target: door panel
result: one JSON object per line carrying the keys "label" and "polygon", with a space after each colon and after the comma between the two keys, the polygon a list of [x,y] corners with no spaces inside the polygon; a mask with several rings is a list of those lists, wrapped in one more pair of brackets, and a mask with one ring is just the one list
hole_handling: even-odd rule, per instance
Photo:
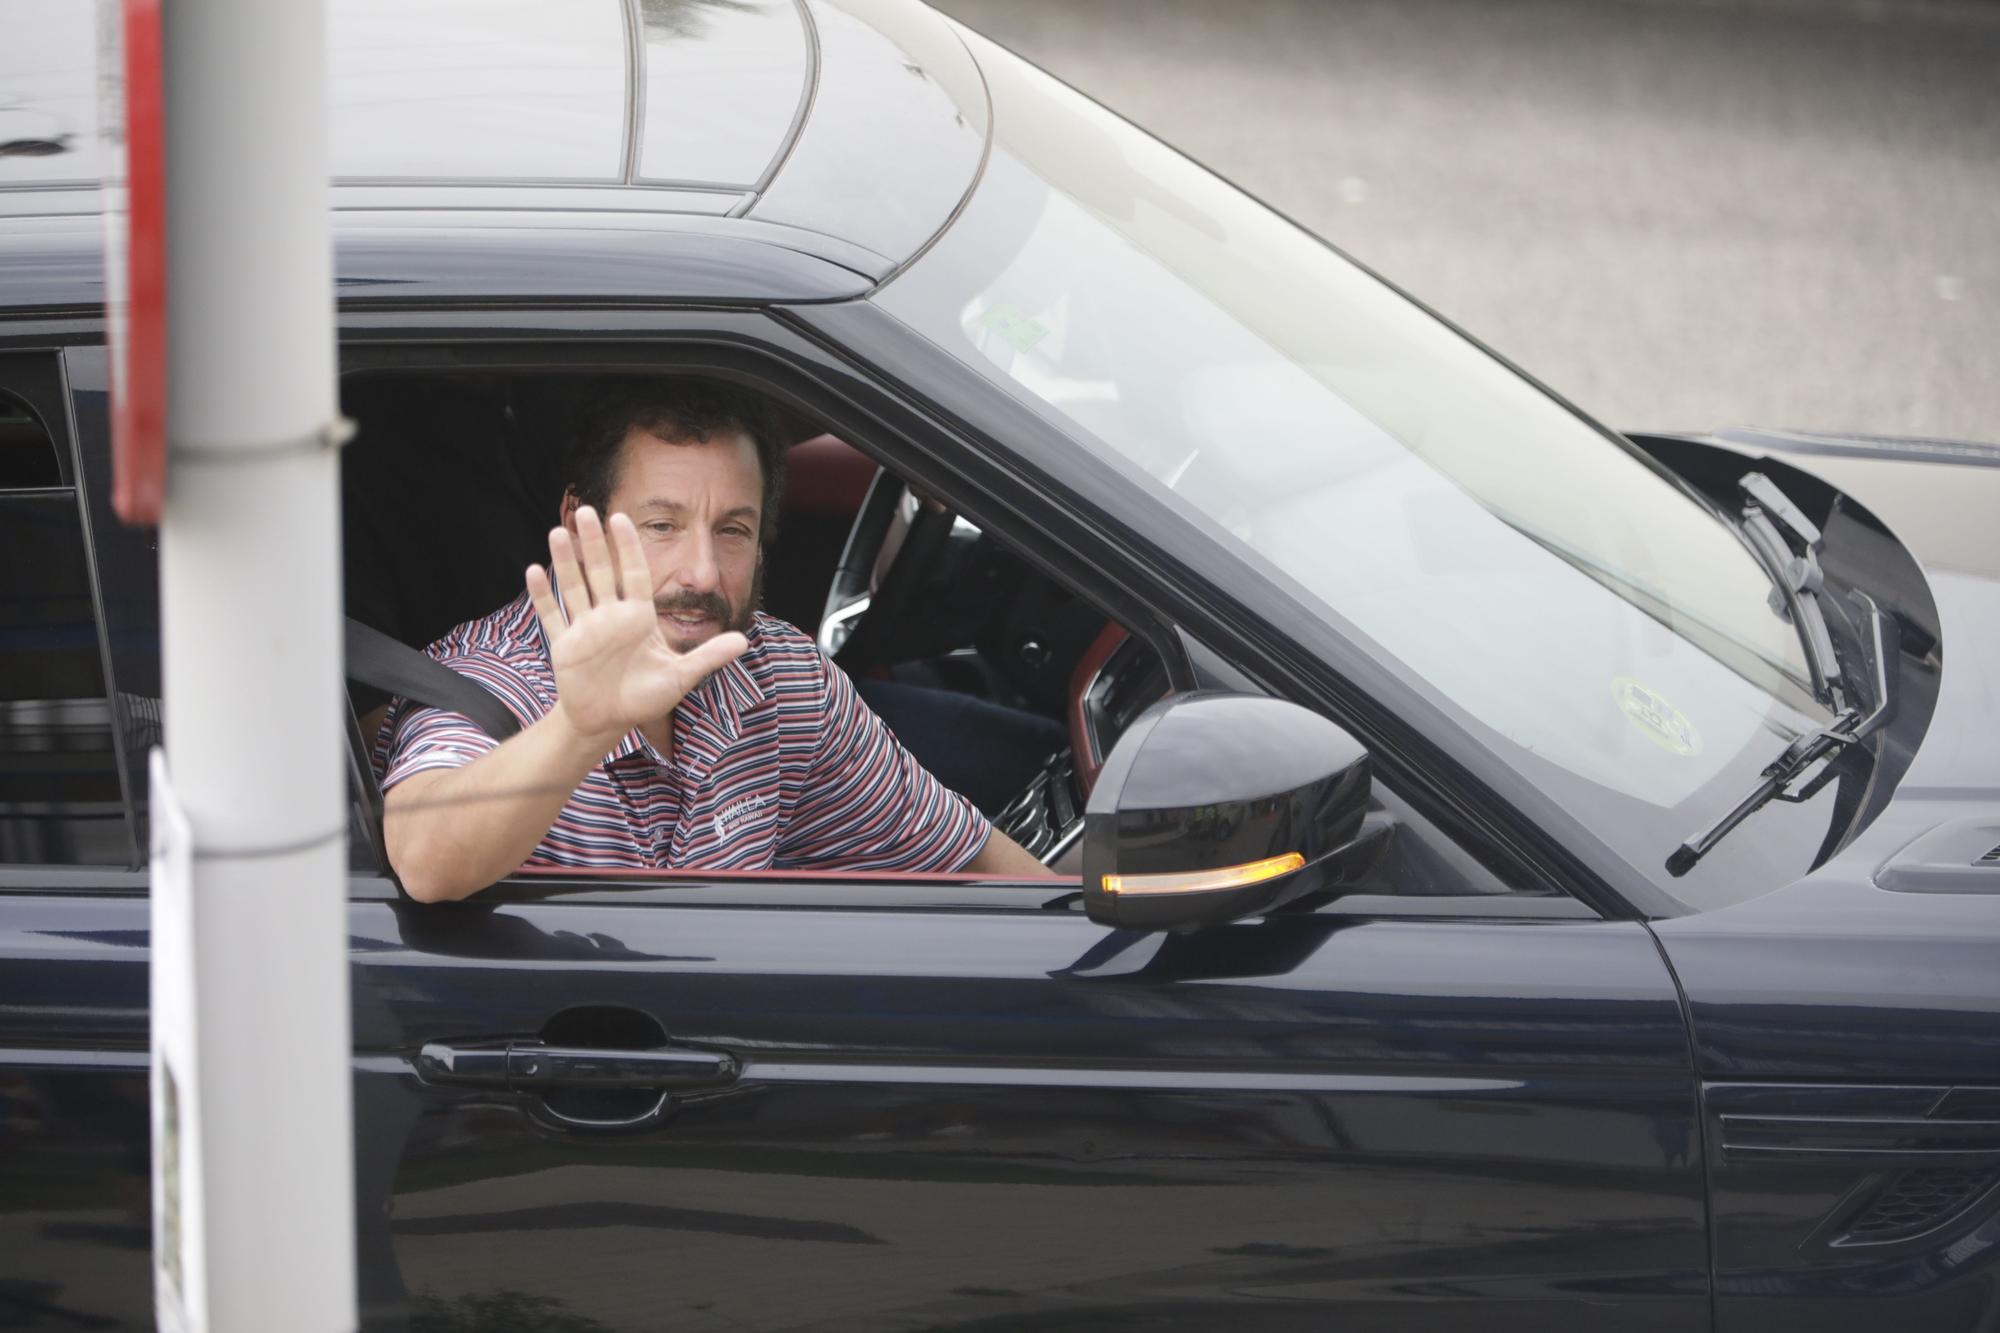
{"label": "door panel", "polygon": [[[1173,938],[1110,932],[1064,910],[839,910],[840,886],[814,886],[821,908],[679,906],[665,892],[481,906],[356,905],[361,1114],[402,1118],[391,1199],[364,1200],[364,1216],[391,1217],[393,1272],[376,1271],[376,1311],[388,1312],[398,1283],[428,1327],[469,1327],[519,1313],[579,1329],[1048,1327],[1321,1328],[1341,1313],[1397,1328],[1706,1328],[1708,1316],[1698,1134],[1680,1008],[1656,951],[1638,925],[1287,918]],[[426,1081],[414,1060],[423,1043],[538,1038],[555,1014],[583,1007],[564,1033],[615,1042],[621,1013],[679,1046],[730,1054],[741,1065],[731,1082],[678,1095],[661,1121],[635,1133],[583,1133],[558,1127],[547,1091]],[[556,1093],[557,1112],[644,1113],[643,1093]]]}
{"label": "door panel", "polygon": [[[682,907],[645,892],[626,901],[435,907],[360,901],[353,909],[361,1293],[368,1328],[475,1329],[515,1317],[555,1329],[1041,1327],[1320,1328],[1343,1313],[1376,1328],[1698,1328],[1708,1324],[1698,1150],[1684,1041],[1671,988],[1640,928],[1623,924],[1289,919],[1180,937],[1124,937],[1064,912]],[[151,1308],[145,1237],[145,901],[140,896],[10,892],[0,900],[0,1072],[9,1093],[0,1220],[7,1315],[142,1326]],[[415,1071],[424,1042],[532,1035],[580,1004],[650,1013],[677,1044],[730,1052],[742,1069],[729,1085],[687,1093],[656,1129],[591,1135],[553,1128],[536,1094],[426,1083]]]}
{"label": "door panel", "polygon": [[[146,960],[147,906],[142,893],[28,893],[0,883],[0,1328],[140,1329],[152,1327],[150,1127]],[[12,869],[0,875],[51,881],[112,878],[91,873]]]}

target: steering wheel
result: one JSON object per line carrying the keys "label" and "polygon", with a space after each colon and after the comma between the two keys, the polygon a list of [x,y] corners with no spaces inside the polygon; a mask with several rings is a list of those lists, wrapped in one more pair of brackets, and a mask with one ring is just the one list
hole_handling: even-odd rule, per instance
{"label": "steering wheel", "polygon": [[847,537],[833,576],[818,634],[820,646],[850,675],[887,661],[896,627],[905,620],[927,578],[937,567],[950,539],[954,518],[950,512],[920,500],[885,470],[878,469]]}

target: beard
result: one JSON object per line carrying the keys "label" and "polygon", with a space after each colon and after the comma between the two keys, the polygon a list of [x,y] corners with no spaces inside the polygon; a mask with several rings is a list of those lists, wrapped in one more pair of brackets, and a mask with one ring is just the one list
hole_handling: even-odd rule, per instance
{"label": "beard", "polygon": [[[747,633],[762,600],[763,584],[763,566],[759,557],[747,596],[739,607],[720,592],[686,593],[655,597],[655,608],[669,644],[678,652],[686,652],[722,632],[733,631]],[[675,614],[704,616],[710,623],[692,636],[686,633],[685,628],[670,618]]]}

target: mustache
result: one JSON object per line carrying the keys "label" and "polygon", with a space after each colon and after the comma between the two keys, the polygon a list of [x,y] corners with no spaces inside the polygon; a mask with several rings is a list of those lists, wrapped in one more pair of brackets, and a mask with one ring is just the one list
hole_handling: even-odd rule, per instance
{"label": "mustache", "polygon": [[663,615],[692,612],[705,615],[727,624],[732,613],[729,604],[719,593],[706,593],[680,593],[671,597],[655,597],[656,613]]}

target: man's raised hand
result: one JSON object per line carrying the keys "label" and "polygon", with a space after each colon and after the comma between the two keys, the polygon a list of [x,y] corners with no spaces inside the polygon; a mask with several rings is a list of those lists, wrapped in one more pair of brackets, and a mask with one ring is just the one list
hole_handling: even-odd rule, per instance
{"label": "man's raised hand", "polygon": [[611,743],[628,730],[663,720],[701,681],[745,651],[748,642],[740,632],[723,632],[683,653],[668,643],[658,619],[648,567],[636,528],[623,512],[611,516],[609,540],[595,510],[585,505],[575,510],[576,536],[560,526],[550,532],[550,566],[564,597],[559,604],[547,570],[536,564],[526,570],[526,585],[549,643],[558,696],[556,707],[579,733]]}

